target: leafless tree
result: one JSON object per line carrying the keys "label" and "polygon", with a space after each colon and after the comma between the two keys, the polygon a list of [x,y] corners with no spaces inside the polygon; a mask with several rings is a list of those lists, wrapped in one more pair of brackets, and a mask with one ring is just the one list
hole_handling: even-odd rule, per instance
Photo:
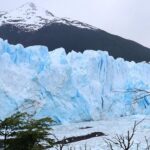
{"label": "leafless tree", "polygon": [[[77,149],[82,150],[91,150],[91,147],[87,146],[87,144],[85,144],[84,147],[80,147]],[[76,148],[74,147],[68,147],[68,150],[76,150]]]}
{"label": "leafless tree", "polygon": [[150,146],[149,141],[147,138],[148,137],[145,137],[146,147],[146,149],[144,150],[150,150]]}
{"label": "leafless tree", "polygon": [[134,94],[134,98],[132,104],[134,104],[138,102],[143,99],[147,100],[145,99],[149,97],[150,97],[150,90],[148,90],[137,88],[133,88],[135,89],[128,89],[124,91],[125,90],[121,91],[114,91],[112,92],[123,93],[129,93]]}
{"label": "leafless tree", "polygon": [[[128,129],[127,134],[126,136],[122,135],[120,135],[116,134],[112,139],[105,139],[105,143],[106,143],[110,150],[114,150],[113,145],[115,145],[121,149],[124,150],[131,150],[129,149],[133,146],[134,142],[133,138],[135,134],[137,126],[142,122],[143,122],[144,119],[142,120],[138,122],[136,122],[135,120],[134,125],[131,131],[129,131]],[[138,144],[137,146],[137,150],[138,150],[139,146]]]}
{"label": "leafless tree", "polygon": [[[62,142],[58,142],[60,141],[60,139],[58,139],[56,135],[53,134],[52,136],[54,137],[55,141],[56,144],[54,144],[54,148],[57,150],[63,150],[63,149],[66,144]],[[63,141],[65,141],[66,137],[65,137],[61,140]]]}

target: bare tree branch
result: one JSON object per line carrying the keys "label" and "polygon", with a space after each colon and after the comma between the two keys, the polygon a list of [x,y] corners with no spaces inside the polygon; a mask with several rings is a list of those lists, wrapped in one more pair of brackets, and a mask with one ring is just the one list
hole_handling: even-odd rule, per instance
{"label": "bare tree branch", "polygon": [[[114,150],[113,148],[113,144],[120,148],[120,149],[125,150],[130,150],[130,149],[133,145],[134,144],[134,140],[133,140],[136,130],[137,126],[145,120],[143,118],[141,121],[137,122],[135,120],[134,125],[131,131],[129,131],[128,129],[127,134],[126,136],[116,134],[112,139],[105,139],[105,142],[110,149],[110,150]],[[139,145],[138,147],[137,145],[137,150],[138,150]],[[147,150],[149,150],[148,148]]]}

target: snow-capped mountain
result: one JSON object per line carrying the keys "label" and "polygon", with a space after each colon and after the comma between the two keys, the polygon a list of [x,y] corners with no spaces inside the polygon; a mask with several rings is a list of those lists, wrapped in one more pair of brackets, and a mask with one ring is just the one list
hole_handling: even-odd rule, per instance
{"label": "snow-capped mountain", "polygon": [[50,12],[36,6],[35,4],[31,3],[27,3],[16,9],[10,12],[5,15],[3,15],[0,19],[0,24],[13,24],[18,26],[19,27],[23,27],[24,29],[35,30],[39,29],[41,27],[51,20],[53,20],[55,18],[53,14]]}
{"label": "snow-capped mountain", "polygon": [[39,45],[44,45],[48,47],[50,51],[57,48],[61,47],[65,48],[67,53],[73,50],[78,52],[82,52],[87,49],[100,50],[105,50],[109,52],[109,54],[115,58],[121,57],[129,61],[133,60],[137,62],[144,61],[150,61],[150,49],[139,44],[133,41],[125,39],[115,35],[113,35],[102,30],[82,22],[65,18],[61,18],[57,17],[49,11],[39,6],[29,2],[25,4],[20,7],[8,12],[0,12],[0,37],[8,40],[12,44],[22,43],[24,46]]}
{"label": "snow-capped mountain", "polygon": [[97,29],[91,26],[80,22],[75,20],[72,20],[68,18],[60,18],[55,16],[49,11],[43,8],[42,8],[36,4],[37,5],[33,4],[35,3],[29,2],[20,7],[6,14],[3,12],[1,16],[0,21],[0,25],[7,24],[12,24],[20,28],[22,28],[27,31],[32,31],[37,30],[43,27],[44,25],[52,23],[63,23],[67,25],[73,25],[82,28],[93,29]]}

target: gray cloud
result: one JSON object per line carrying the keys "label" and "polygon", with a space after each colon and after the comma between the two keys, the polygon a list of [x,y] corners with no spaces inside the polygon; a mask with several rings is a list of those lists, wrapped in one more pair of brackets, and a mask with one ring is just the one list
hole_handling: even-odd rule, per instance
{"label": "gray cloud", "polygon": [[[150,11],[149,7],[150,5],[150,1],[148,0],[32,0],[44,7],[48,9],[57,16],[62,17],[68,17],[88,23],[94,26],[98,27],[111,33],[119,35],[124,37],[130,39],[134,40],[146,46],[150,47]],[[0,0],[0,10],[7,10],[15,8],[28,1],[26,0]]]}

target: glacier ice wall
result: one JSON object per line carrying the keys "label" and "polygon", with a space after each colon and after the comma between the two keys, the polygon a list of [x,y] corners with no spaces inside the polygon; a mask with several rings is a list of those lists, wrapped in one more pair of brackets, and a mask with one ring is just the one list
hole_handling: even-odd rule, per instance
{"label": "glacier ice wall", "polygon": [[87,50],[83,53],[77,53],[73,51],[66,55],[64,48],[59,48],[49,53],[47,48],[43,46],[34,46],[25,48],[21,45],[11,45],[6,41],[0,40],[0,118],[2,119],[16,111],[27,111],[30,113],[34,113],[36,117],[42,117],[49,116],[59,123],[76,122],[90,120],[97,120],[105,118],[139,114],[150,114],[150,106],[149,108],[150,101],[149,97],[143,97],[135,102],[137,94],[138,93],[130,91],[137,89],[150,90],[150,64],[143,62],[137,64],[133,62],[127,62],[120,58],[115,60],[113,57],[109,56],[107,52]]}

